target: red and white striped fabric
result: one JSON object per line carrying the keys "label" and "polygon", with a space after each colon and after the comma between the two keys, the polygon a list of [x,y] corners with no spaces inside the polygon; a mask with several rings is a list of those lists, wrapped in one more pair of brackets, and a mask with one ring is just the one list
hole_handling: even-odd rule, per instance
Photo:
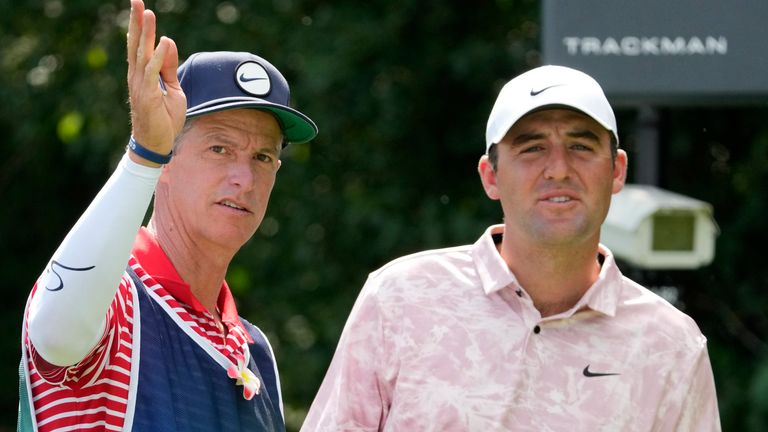
{"label": "red and white striped fabric", "polygon": [[[129,288],[130,284],[124,275],[115,298],[107,314],[107,329],[102,339],[88,356],[78,364],[67,368],[57,367],[40,358],[29,340],[25,336],[30,392],[39,431],[102,430],[121,430],[127,408],[130,379],[133,325],[133,296]],[[37,288],[32,291],[33,297]]]}
{"label": "red and white striped fabric", "polygon": [[[40,358],[24,333],[29,390],[37,425],[39,431],[121,430],[124,426],[128,403],[133,353],[134,317],[132,284],[127,272],[123,276],[115,297],[107,313],[105,334],[89,355],[78,364],[68,367],[59,367],[49,364]],[[239,321],[232,297],[227,286],[223,285],[218,305],[227,332],[219,330],[214,317],[198,304],[190,306],[177,300],[191,296],[189,288],[177,275],[165,256],[152,238],[146,238],[147,232],[141,232],[137,243],[149,241],[150,257],[162,254],[158,260],[142,257],[142,264],[161,268],[163,274],[172,274],[176,280],[168,284],[168,290],[148,275],[135,257],[131,257],[130,264],[149,290],[153,291],[188,326],[234,363],[238,362],[235,354],[243,355],[245,345],[252,340]]]}

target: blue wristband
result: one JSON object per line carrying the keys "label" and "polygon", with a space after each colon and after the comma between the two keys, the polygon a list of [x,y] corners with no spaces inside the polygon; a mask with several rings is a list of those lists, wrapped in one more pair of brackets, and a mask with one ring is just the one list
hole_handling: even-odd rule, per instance
{"label": "blue wristband", "polygon": [[142,146],[131,136],[127,147],[137,155],[147,160],[161,165],[166,164],[170,161],[173,153],[172,150],[168,155],[163,155],[152,151]]}

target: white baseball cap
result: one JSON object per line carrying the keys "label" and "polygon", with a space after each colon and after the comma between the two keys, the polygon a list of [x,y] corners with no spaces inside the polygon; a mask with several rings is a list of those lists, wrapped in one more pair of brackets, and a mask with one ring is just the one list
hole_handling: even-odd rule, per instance
{"label": "white baseball cap", "polygon": [[510,128],[521,118],[530,112],[549,107],[563,107],[577,110],[589,116],[612,133],[618,144],[618,136],[615,115],[600,85],[590,76],[578,70],[561,66],[547,65],[530,70],[512,79],[502,88],[490,114],[486,131],[486,153],[492,144],[496,144],[503,139]]}

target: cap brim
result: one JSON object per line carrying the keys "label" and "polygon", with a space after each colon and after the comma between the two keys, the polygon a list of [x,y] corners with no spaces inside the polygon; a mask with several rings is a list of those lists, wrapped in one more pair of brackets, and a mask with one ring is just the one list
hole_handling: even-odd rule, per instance
{"label": "cap brim", "polygon": [[286,142],[299,144],[307,142],[313,139],[318,133],[318,129],[314,122],[308,117],[302,113],[292,108],[259,99],[234,98],[234,99],[212,101],[204,105],[193,107],[187,110],[186,118],[191,118],[210,113],[239,108],[252,108],[268,111],[275,115],[278,119],[285,138]]}
{"label": "cap brim", "polygon": [[491,145],[499,143],[506,135],[509,130],[519,121],[524,117],[535,112],[553,109],[565,109],[579,112],[591,118],[609,132],[614,138],[618,146],[618,135],[614,128],[606,122],[598,115],[588,108],[580,104],[566,104],[555,100],[549,101],[543,101],[539,104],[535,104],[524,111],[520,111],[515,115],[510,117],[507,121],[504,128],[500,128],[496,135],[491,137],[491,141],[487,144],[486,151]]}

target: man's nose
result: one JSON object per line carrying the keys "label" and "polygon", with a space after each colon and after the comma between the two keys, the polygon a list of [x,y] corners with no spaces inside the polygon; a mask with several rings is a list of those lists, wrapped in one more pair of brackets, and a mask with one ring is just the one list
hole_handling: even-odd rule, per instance
{"label": "man's nose", "polygon": [[229,175],[230,183],[246,190],[250,190],[253,186],[255,180],[255,176],[252,165],[250,160],[245,160],[241,158],[234,162],[229,167]]}
{"label": "man's nose", "polygon": [[563,145],[559,144],[552,147],[545,167],[545,173],[544,171],[545,178],[553,180],[563,180],[570,177],[572,170],[571,162],[567,148]]}

